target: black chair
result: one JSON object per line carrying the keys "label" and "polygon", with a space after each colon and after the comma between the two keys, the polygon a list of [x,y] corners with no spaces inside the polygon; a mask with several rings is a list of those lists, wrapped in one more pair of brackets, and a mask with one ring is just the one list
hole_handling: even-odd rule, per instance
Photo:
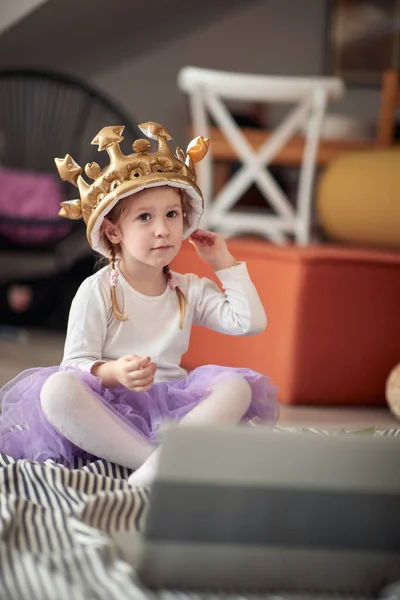
{"label": "black chair", "polygon": [[[107,164],[107,154],[98,152],[96,146],[91,146],[90,142],[101,128],[109,124],[125,125],[123,148],[125,144],[128,149],[140,132],[129,117],[110,99],[84,82],[70,76],[49,72],[24,69],[0,70],[0,164],[6,167],[31,171],[56,173],[54,157],[62,157],[68,152],[82,166],[95,159],[102,167]],[[49,251],[54,250],[54,244],[60,242],[56,227],[62,227],[63,219],[56,218],[52,224],[56,235],[44,244]],[[44,225],[40,222],[6,218],[0,214],[0,221],[31,227]],[[15,245],[9,240],[0,239],[0,248],[7,249],[36,251],[30,244],[28,248],[20,248],[20,244]],[[66,200],[76,197],[77,191],[70,183],[63,184],[63,192]],[[75,224],[74,230],[79,228],[79,224]],[[42,243],[40,250],[44,250]]]}
{"label": "black chair", "polygon": [[[142,134],[130,117],[112,100],[86,83],[71,76],[52,72],[23,69],[0,70],[0,166],[41,173],[53,173],[58,178],[54,157],[62,157],[68,152],[82,166],[94,160],[102,167],[107,165],[108,156],[106,152],[98,152],[97,146],[93,146],[89,143],[103,126],[110,125],[125,125],[124,138],[120,148],[127,153],[131,152],[132,142]],[[0,210],[0,267],[0,287],[29,280],[52,278],[72,268],[82,258],[86,260],[91,253],[85,234],[85,227],[82,221],[66,221],[70,224],[65,233],[65,219],[56,216],[53,220],[32,218],[24,219],[2,215]],[[77,188],[60,180],[63,200],[77,198]],[[16,225],[20,231],[26,231],[26,244],[20,235],[18,242],[3,233]],[[35,228],[45,226],[48,233],[47,238],[31,243],[35,236],[28,234]]]}

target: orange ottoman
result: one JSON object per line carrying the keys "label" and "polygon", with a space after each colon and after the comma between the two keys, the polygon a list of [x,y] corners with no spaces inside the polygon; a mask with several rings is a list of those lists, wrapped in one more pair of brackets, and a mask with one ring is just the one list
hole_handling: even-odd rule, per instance
{"label": "orange ottoman", "polygon": [[[246,261],[251,275],[266,309],[269,324],[265,332],[257,336],[237,338],[216,333],[200,327],[193,327],[190,347],[183,360],[183,366],[189,370],[203,364],[217,364],[251,368],[270,376],[279,387],[279,400],[287,404],[343,405],[385,405],[385,381],[391,369],[400,359],[400,253],[320,245],[306,247],[290,246],[278,247],[261,240],[245,239],[229,240],[229,249],[239,261]],[[213,270],[198,257],[192,245],[185,243],[172,266],[178,272],[192,272],[216,280]]]}

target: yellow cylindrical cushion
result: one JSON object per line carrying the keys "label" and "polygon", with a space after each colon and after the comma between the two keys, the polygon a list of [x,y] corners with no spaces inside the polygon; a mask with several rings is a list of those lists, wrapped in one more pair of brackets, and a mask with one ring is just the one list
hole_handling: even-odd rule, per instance
{"label": "yellow cylindrical cushion", "polygon": [[317,192],[317,210],[322,228],[330,239],[348,243],[400,249],[400,150],[358,152],[345,154],[329,166],[320,179]]}

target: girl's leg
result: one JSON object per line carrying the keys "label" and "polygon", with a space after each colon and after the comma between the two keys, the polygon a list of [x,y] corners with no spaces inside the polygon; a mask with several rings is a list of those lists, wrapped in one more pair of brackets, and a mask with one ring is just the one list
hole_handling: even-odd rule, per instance
{"label": "girl's leg", "polygon": [[135,469],[145,461],[154,449],[153,445],[148,442],[141,436],[132,431],[129,427],[91,393],[73,373],[60,371],[50,376],[43,386],[40,397],[42,409],[50,423],[71,442],[85,451],[94,455],[130,468]]}
{"label": "girl's leg", "polygon": [[[246,380],[241,378],[236,377],[217,384],[209,395],[181,420],[180,424],[185,425],[204,425],[208,424],[237,425],[248,410],[251,400],[251,390],[250,386]],[[158,460],[159,450],[155,450],[151,455],[129,478],[129,484],[136,486],[145,486],[149,485],[154,477]]]}
{"label": "girl's leg", "polygon": [[182,419],[181,423],[192,425],[212,424],[231,425],[233,426],[238,424],[249,408],[252,394],[250,386],[246,380],[238,377],[234,377],[227,380],[216,385],[211,393],[189,413]]}

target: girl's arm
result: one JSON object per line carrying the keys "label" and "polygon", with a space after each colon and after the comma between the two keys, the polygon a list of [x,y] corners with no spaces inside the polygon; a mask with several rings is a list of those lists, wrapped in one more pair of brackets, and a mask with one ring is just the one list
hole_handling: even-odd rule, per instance
{"label": "girl's arm", "polygon": [[98,278],[91,277],[85,280],[78,290],[70,309],[63,359],[61,366],[70,366],[90,373],[94,364],[103,361],[102,351],[106,337],[110,301],[108,292]]}
{"label": "girl's arm", "polygon": [[198,324],[223,333],[234,335],[251,335],[259,333],[265,330],[267,322],[265,311],[256,289],[250,278],[245,263],[238,263],[228,250],[225,240],[217,234],[202,230],[198,230],[191,238],[199,255],[214,268],[223,288],[224,292],[213,282],[205,278],[194,281],[196,298],[193,324]]}
{"label": "girl's arm", "polygon": [[109,361],[107,362],[96,362],[92,365],[91,369],[91,373],[96,376],[102,378],[102,382],[104,387],[108,388],[112,388],[117,387],[120,383],[116,376],[116,370],[115,365],[116,361]]}

